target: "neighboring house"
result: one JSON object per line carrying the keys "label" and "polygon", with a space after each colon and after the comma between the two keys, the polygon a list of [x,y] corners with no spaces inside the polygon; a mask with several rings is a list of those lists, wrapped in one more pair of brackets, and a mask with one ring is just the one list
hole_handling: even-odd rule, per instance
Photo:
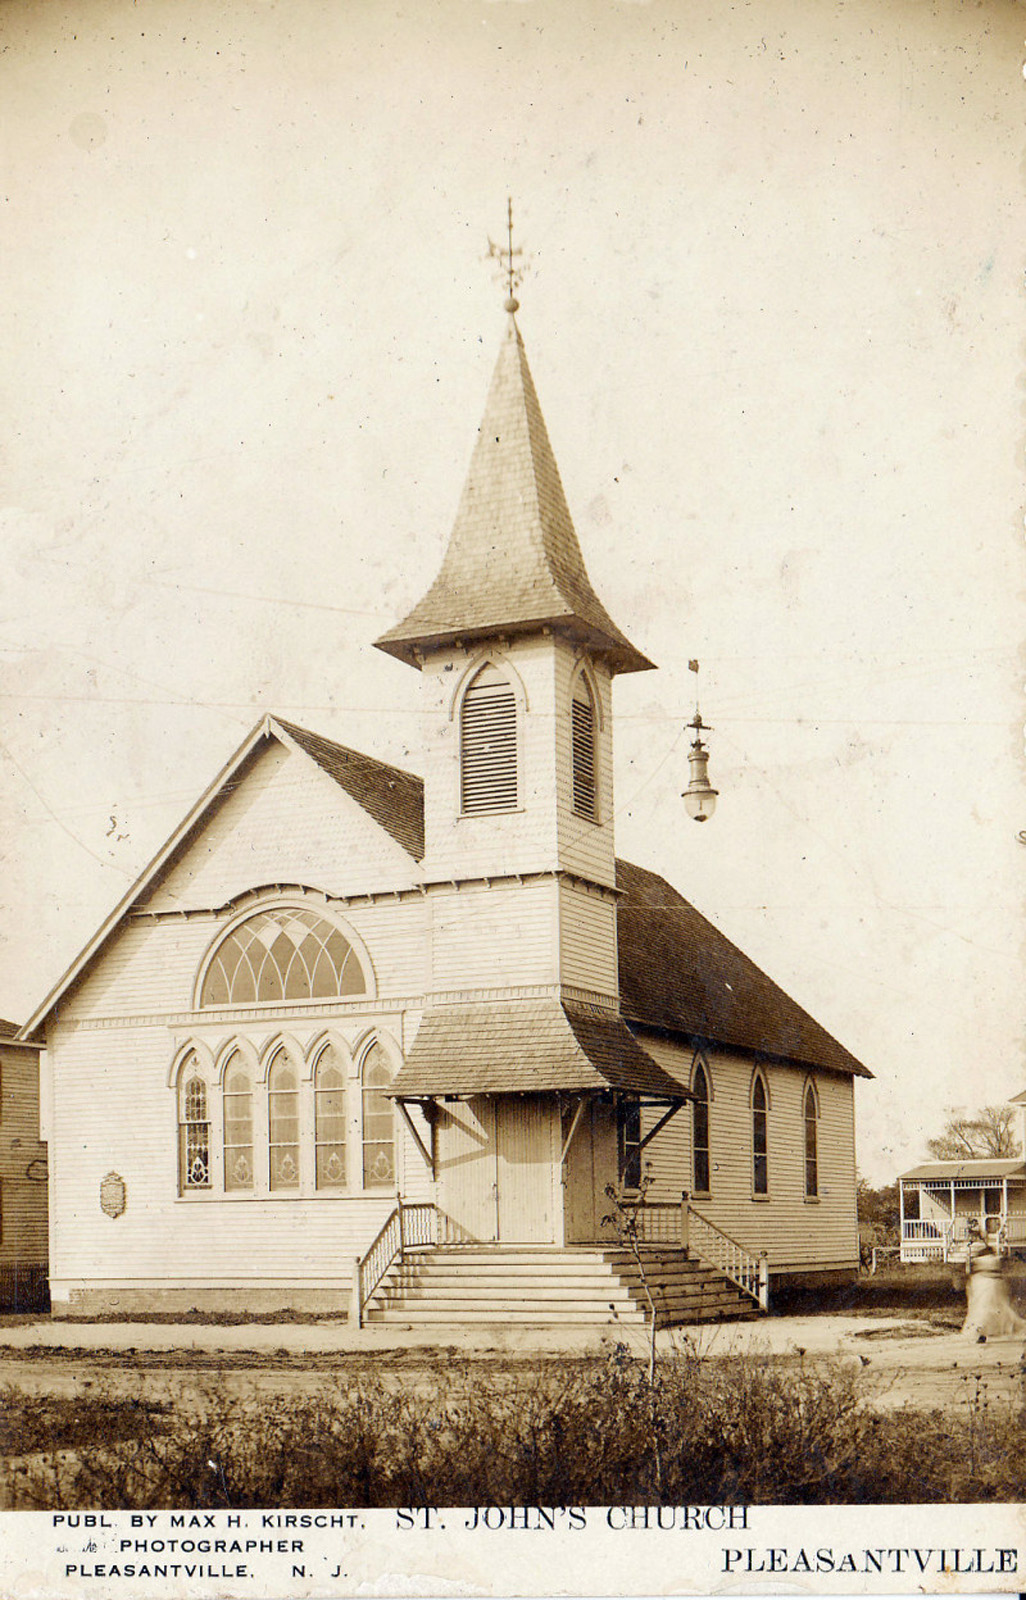
{"label": "neighboring house", "polygon": [[39,1045],[16,1039],[17,1025],[0,1019],[0,1307],[6,1310],[32,1310],[47,1303],[47,1144],[40,1139],[40,1098]]}
{"label": "neighboring house", "polygon": [[[899,1176],[901,1262],[946,1260],[963,1256],[971,1225],[1003,1249],[1019,1252],[1026,1250],[1026,1162],[1021,1154],[1014,1157],[932,1161],[920,1165]],[[1020,1108],[1022,1120],[1021,1150],[1026,1151],[1026,1091],[1009,1101]],[[907,1214],[910,1208],[918,1211],[914,1218]]]}
{"label": "neighboring house", "polygon": [[615,859],[611,680],[651,666],[604,611],[586,573],[516,325],[511,316],[446,557],[429,594],[378,646],[414,669],[425,731],[423,779],[270,715],[261,721],[25,1029],[46,1042],[53,1096],[52,1292],[55,1306],[95,1311],[165,1307],[316,1308],[445,1319],[639,1316],[637,1275],[610,1226],[610,1186],[645,1195],[638,1228],[663,1283],[665,1320],[739,1309],[721,1271],[752,1287],[756,1272],[820,1282],[857,1272],[853,1078],[868,1072],[657,874]]}

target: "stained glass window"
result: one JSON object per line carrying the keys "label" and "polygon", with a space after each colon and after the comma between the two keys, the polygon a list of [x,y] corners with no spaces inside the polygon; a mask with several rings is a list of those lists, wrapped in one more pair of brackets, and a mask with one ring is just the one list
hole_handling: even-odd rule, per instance
{"label": "stained glass window", "polygon": [[259,911],[234,928],[218,948],[204,976],[200,1005],[206,1007],[340,997],[367,993],[367,981],[359,959],[341,932],[325,919],[307,908],[279,908]]}
{"label": "stained glass window", "polygon": [[806,1088],[804,1103],[804,1143],[805,1193],[807,1197],[814,1198],[818,1196],[817,1123],[818,1110],[814,1088],[810,1082]]}
{"label": "stained glass window", "polygon": [[696,1194],[708,1194],[710,1190],[709,1088],[706,1072],[700,1063],[696,1068],[692,1086],[696,1098],[692,1106],[693,1128],[693,1183]]}
{"label": "stained glass window", "polygon": [[318,1058],[315,1076],[315,1113],[316,1187],[321,1188],[342,1186],[346,1180],[345,1155],[346,1123],[346,1079],[343,1060],[334,1045],[328,1044]]}
{"label": "stained glass window", "polygon": [[194,1054],[190,1054],[183,1063],[180,1074],[179,1152],[180,1186],[183,1191],[210,1187],[210,1131],[206,1083],[199,1073],[198,1062]]}
{"label": "stained glass window", "polygon": [[223,1097],[224,1125],[224,1182],[226,1191],[252,1189],[254,1180],[253,1141],[253,1085],[249,1070],[240,1052],[236,1050],[232,1055],[225,1070]]}
{"label": "stained glass window", "polygon": [[363,1126],[363,1180],[365,1188],[392,1186],[395,1181],[395,1158],[394,1117],[392,1103],[382,1091],[391,1081],[392,1075],[387,1056],[380,1043],[374,1043],[364,1058],[362,1100]]}
{"label": "stained glass window", "polygon": [[768,1129],[766,1088],[761,1074],[757,1074],[754,1080],[752,1094],[753,1192],[757,1195],[768,1195]]}
{"label": "stained glass window", "polygon": [[268,1081],[269,1184],[271,1191],[299,1187],[299,1088],[297,1071],[283,1050],[275,1055],[271,1066]]}

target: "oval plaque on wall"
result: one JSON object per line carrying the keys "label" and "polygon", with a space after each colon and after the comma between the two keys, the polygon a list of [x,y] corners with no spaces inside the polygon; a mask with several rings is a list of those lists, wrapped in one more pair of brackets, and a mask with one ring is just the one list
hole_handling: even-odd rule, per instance
{"label": "oval plaque on wall", "polygon": [[100,1201],[102,1212],[113,1218],[119,1217],[126,1209],[127,1197],[126,1186],[123,1178],[115,1172],[108,1172],[100,1182]]}

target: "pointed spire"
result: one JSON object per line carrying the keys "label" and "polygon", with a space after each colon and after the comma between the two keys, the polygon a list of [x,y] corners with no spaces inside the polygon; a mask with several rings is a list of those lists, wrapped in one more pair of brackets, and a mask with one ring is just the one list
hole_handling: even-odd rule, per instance
{"label": "pointed spire", "polygon": [[376,641],[377,647],[414,666],[418,652],[445,644],[554,629],[604,656],[613,672],[645,670],[653,666],[618,629],[591,588],[514,315],[511,311],[446,555],[434,584],[406,618]]}

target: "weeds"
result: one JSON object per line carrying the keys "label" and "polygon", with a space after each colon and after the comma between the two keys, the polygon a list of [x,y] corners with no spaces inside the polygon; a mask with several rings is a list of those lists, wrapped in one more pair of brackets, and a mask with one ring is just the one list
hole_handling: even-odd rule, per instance
{"label": "weeds", "polygon": [[484,1384],[470,1364],[453,1364],[429,1386],[327,1377],[315,1397],[233,1395],[216,1379],[192,1397],[187,1409],[120,1397],[102,1387],[87,1399],[37,1399],[9,1390],[2,1398],[8,1460],[0,1490],[6,1507],[209,1508],[504,1504],[858,1503],[1019,1499],[1026,1460],[1022,1406],[989,1405],[984,1386],[967,1387],[965,1404],[950,1416],[905,1410],[879,1414],[862,1370],[836,1361],[802,1361],[797,1369],[750,1356],[709,1361],[687,1342],[652,1373],[622,1345],[607,1360],[496,1370]]}

